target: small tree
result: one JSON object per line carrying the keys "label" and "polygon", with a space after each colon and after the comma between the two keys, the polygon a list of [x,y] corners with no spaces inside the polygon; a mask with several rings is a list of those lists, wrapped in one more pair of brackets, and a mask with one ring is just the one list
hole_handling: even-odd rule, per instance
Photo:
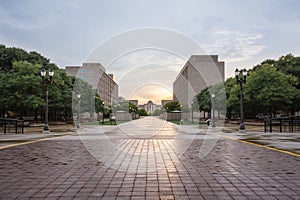
{"label": "small tree", "polygon": [[144,109],[140,109],[136,112],[141,116],[148,116],[148,114],[146,110]]}
{"label": "small tree", "polygon": [[154,110],[155,111],[151,114],[154,116],[160,116],[161,113],[162,115],[162,110],[161,109],[158,109]]}
{"label": "small tree", "polygon": [[181,107],[179,102],[177,101],[172,101],[174,102],[170,102],[166,104],[163,106],[164,108],[167,112],[171,112],[177,110],[181,110]]}

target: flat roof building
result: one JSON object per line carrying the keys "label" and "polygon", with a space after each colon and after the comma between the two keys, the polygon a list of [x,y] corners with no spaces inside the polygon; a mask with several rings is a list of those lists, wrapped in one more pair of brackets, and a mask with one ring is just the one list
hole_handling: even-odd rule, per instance
{"label": "flat roof building", "polygon": [[99,63],[83,63],[82,66],[66,66],[65,69],[66,73],[71,76],[74,76],[83,80],[90,84],[94,89],[96,89],[100,97],[104,102],[106,106],[110,106],[114,103],[118,103],[118,85],[113,79],[113,74],[107,74],[105,68]]}
{"label": "flat roof building", "polygon": [[224,62],[218,60],[218,55],[192,55],[189,59],[185,64],[173,83],[173,97],[174,101],[178,101],[182,104],[190,105],[191,101],[193,100],[194,96],[201,92],[201,91],[207,87],[218,83],[224,81]]}

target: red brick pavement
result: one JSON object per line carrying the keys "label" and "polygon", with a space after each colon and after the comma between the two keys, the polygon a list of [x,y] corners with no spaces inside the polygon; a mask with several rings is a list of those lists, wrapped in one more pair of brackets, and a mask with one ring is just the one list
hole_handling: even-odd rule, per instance
{"label": "red brick pavement", "polygon": [[201,160],[196,156],[201,140],[195,140],[191,146],[181,158],[173,165],[155,172],[147,173],[127,173],[111,169],[93,158],[79,140],[46,141],[14,147],[0,151],[0,195],[1,199],[18,198],[27,198],[31,197],[56,199],[60,198],[67,199],[75,198],[82,199],[91,198],[128,199],[133,198],[142,199],[146,198],[159,199],[247,199],[296,199],[300,196],[299,189],[300,183],[299,158],[234,141],[224,139],[219,141],[211,153],[205,158]]}
{"label": "red brick pavement", "polygon": [[140,163],[133,166],[156,166],[155,170],[138,171],[140,167],[136,167],[136,172],[119,170],[107,166],[102,162],[94,158],[80,141],[71,139],[42,141],[0,150],[0,199],[32,199],[36,198],[59,199],[210,199],[300,199],[300,172],[299,168],[300,158],[298,157],[266,149],[224,138],[220,139],[210,153],[203,159],[198,158],[199,148],[204,140],[196,138],[183,155],[178,158],[161,148],[151,152],[151,145],[159,147],[174,139],[162,138],[140,139],[136,138],[122,139],[122,144],[132,144],[127,148],[135,150],[135,154],[143,153],[155,155],[152,159],[146,159],[140,155],[138,160],[133,160],[128,163],[136,162]]}

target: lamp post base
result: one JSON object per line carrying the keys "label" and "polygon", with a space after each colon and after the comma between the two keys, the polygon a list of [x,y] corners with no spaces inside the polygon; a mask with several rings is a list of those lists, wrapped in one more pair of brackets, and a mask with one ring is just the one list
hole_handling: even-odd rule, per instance
{"label": "lamp post base", "polygon": [[50,132],[48,124],[45,124],[43,129],[43,133],[49,133]]}
{"label": "lamp post base", "polygon": [[240,123],[240,130],[245,130],[245,126],[244,123]]}

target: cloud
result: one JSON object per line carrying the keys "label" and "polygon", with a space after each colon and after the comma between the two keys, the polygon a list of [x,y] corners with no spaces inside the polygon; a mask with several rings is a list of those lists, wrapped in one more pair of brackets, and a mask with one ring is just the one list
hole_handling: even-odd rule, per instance
{"label": "cloud", "polygon": [[217,53],[220,55],[228,62],[234,62],[243,61],[249,59],[258,54],[265,48],[265,46],[257,44],[257,41],[263,38],[265,36],[262,34],[256,33],[252,34],[248,33],[243,33],[238,31],[222,30],[221,31],[217,31],[213,33],[213,37],[215,41],[212,45],[205,45],[206,50],[209,52]]}
{"label": "cloud", "polygon": [[141,73],[149,77],[144,77],[143,81],[147,81],[147,80],[151,79],[149,74],[153,74],[157,75],[162,73],[162,71],[169,73],[172,80],[174,75],[174,74],[178,73],[183,65],[187,61],[175,55],[165,51],[158,49],[142,49],[135,51],[125,55],[119,58],[111,65],[106,68],[110,73],[114,73],[117,79],[117,80],[121,80],[125,76],[134,72],[133,76],[137,77],[137,73]]}
{"label": "cloud", "polygon": [[57,1],[53,2],[51,1],[47,2],[45,1],[31,0],[26,1],[20,1],[16,3],[15,1],[8,1],[0,3],[0,25],[5,25],[14,29],[32,30],[46,28],[52,25],[56,25],[59,20],[64,19],[65,21],[68,12],[73,12],[79,8],[79,4],[75,0]]}

